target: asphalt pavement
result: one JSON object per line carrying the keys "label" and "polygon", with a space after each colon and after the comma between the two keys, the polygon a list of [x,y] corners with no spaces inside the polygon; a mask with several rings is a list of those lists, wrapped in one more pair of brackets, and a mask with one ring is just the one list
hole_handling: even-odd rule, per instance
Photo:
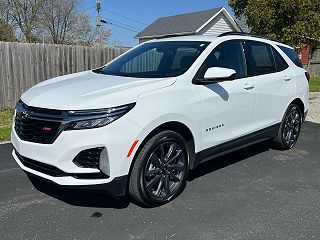
{"label": "asphalt pavement", "polygon": [[62,189],[30,179],[17,165],[11,155],[12,144],[0,144],[0,239],[101,239],[230,239],[320,239],[320,124],[306,122],[303,127],[299,141],[293,149],[288,151],[280,151],[269,149],[268,144],[264,142],[213,160],[201,165],[191,173],[185,191],[172,202],[161,207],[148,209],[139,207],[126,199],[116,200],[104,194]]}

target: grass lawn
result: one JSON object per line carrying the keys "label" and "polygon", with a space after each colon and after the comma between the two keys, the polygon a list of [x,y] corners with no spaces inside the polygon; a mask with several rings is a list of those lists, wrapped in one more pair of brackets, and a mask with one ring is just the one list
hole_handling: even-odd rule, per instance
{"label": "grass lawn", "polygon": [[320,78],[311,78],[309,86],[310,88],[310,92],[320,92]]}
{"label": "grass lawn", "polygon": [[2,110],[4,111],[0,111],[0,141],[6,141],[10,140],[10,135],[12,119],[14,111],[12,110]]}

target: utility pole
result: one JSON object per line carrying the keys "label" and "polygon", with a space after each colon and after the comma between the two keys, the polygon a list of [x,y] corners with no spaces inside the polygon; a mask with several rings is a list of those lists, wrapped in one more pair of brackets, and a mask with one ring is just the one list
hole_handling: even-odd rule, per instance
{"label": "utility pole", "polygon": [[101,4],[100,0],[96,0],[96,14],[97,12],[96,21],[96,28],[99,38],[99,43],[101,44],[102,42],[101,29],[102,31],[101,26],[101,18],[100,14]]}

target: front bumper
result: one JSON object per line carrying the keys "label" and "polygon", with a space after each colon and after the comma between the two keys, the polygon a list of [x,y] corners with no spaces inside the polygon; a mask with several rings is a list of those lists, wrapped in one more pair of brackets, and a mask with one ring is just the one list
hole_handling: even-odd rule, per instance
{"label": "front bumper", "polygon": [[56,187],[63,189],[73,190],[90,191],[105,193],[106,193],[114,197],[123,197],[126,195],[127,187],[127,182],[128,176],[123,176],[114,178],[111,182],[103,184],[87,185],[71,185],[67,186],[58,184],[45,178],[43,178],[38,175],[36,175],[26,171],[26,174],[34,179],[38,179],[40,182],[44,182],[47,184],[51,184]]}
{"label": "front bumper", "polygon": [[[127,154],[134,141],[139,140],[139,144],[148,133],[147,131],[128,120],[124,116],[109,125],[99,128],[85,130],[63,131],[55,141],[51,144],[43,144],[24,141],[19,138],[13,128],[11,135],[11,140],[15,149],[12,154],[19,166],[26,172],[54,183],[61,186],[84,189],[89,188],[105,189],[106,187],[117,194],[124,192],[125,187],[124,180],[129,173],[132,160],[139,145],[137,145],[131,155],[127,158]],[[73,160],[78,153],[84,150],[97,147],[104,147],[107,151],[106,165],[108,165],[108,172],[104,172],[104,178],[92,178],[91,176],[97,174],[102,173],[99,169],[79,167],[73,163]],[[29,165],[24,164],[20,157],[22,156],[43,165],[52,166],[65,174],[58,176],[53,175],[39,168],[35,168]],[[117,189],[116,191],[113,186]]]}

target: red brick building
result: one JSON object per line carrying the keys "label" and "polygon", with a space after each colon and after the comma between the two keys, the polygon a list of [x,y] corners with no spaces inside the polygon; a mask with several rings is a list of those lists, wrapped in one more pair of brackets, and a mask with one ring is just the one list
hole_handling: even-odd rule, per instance
{"label": "red brick building", "polygon": [[304,44],[299,48],[297,50],[301,61],[304,66],[308,65],[309,61],[310,51],[310,46],[308,44]]}

